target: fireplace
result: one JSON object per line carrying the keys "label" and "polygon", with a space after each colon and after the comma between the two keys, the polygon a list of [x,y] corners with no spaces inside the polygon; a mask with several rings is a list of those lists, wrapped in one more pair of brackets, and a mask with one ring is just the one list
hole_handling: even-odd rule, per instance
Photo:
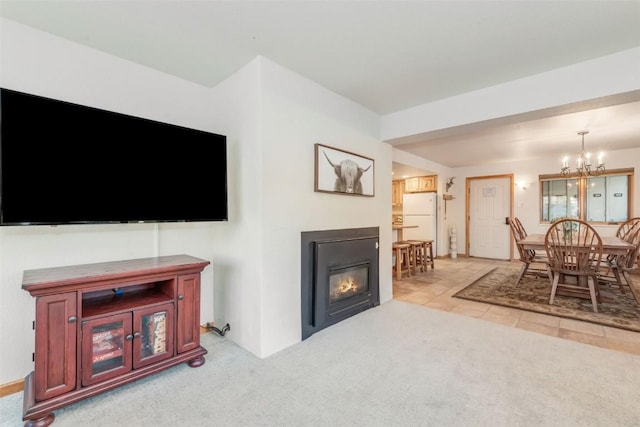
{"label": "fireplace", "polygon": [[302,275],[301,279],[302,335],[303,340],[318,331],[379,304],[378,241],[379,231],[378,227],[366,228],[302,232]]}

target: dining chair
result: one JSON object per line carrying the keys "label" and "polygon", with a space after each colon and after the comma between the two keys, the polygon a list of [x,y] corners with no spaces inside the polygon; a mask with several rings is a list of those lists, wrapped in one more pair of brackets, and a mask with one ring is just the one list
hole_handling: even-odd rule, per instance
{"label": "dining chair", "polygon": [[599,311],[597,306],[600,301],[600,295],[598,275],[603,249],[601,237],[593,227],[583,220],[575,219],[561,219],[551,224],[545,235],[545,246],[550,268],[553,274],[553,282],[549,302],[552,306],[559,288],[561,293],[570,296],[584,297],[585,294],[590,297],[594,313]]}
{"label": "dining chair", "polygon": [[546,256],[537,254],[535,250],[531,249],[525,249],[522,244],[517,243],[527,235],[526,231],[520,221],[517,217],[509,217],[509,223],[511,232],[519,254],[519,261],[523,263],[515,284],[517,287],[525,274],[533,274],[537,279],[543,271],[549,278],[550,283],[552,283],[552,274],[548,264],[548,260]]}
{"label": "dining chair", "polygon": [[521,237],[525,237],[528,235],[522,223],[518,217],[513,217],[512,219],[519,232]]}
{"label": "dining chair", "polygon": [[624,254],[618,255],[607,255],[603,260],[603,264],[607,269],[606,273],[600,275],[601,282],[608,284],[614,283],[618,284],[620,291],[624,294],[624,288],[622,278],[623,277],[630,289],[632,285],[629,272],[634,269],[638,256],[640,244],[640,217],[634,217],[622,223],[617,229],[616,236],[632,244],[635,248]]}

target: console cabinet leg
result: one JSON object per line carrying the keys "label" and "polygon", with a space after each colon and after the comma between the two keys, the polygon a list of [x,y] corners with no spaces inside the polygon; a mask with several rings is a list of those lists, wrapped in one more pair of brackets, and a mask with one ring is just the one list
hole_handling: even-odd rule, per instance
{"label": "console cabinet leg", "polygon": [[201,356],[194,359],[188,361],[188,366],[192,367],[193,368],[201,366],[205,363],[205,358],[202,356]]}
{"label": "console cabinet leg", "polygon": [[48,426],[54,422],[55,418],[54,412],[49,414],[41,418],[34,420],[28,420],[25,422],[24,427],[44,427]]}

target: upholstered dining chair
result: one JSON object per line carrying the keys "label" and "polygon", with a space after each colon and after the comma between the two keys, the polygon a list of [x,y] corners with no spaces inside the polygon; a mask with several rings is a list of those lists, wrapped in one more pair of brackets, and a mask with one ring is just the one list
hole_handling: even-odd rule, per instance
{"label": "upholstered dining chair", "polygon": [[586,295],[590,297],[594,312],[598,312],[597,306],[600,301],[600,295],[598,275],[603,250],[601,237],[591,225],[584,221],[577,219],[562,219],[551,224],[545,235],[545,246],[550,268],[553,274],[553,281],[550,295],[549,304],[553,304],[559,287],[570,295],[581,296]]}
{"label": "upholstered dining chair", "polygon": [[634,245],[636,248],[622,255],[607,255],[603,261],[603,265],[607,268],[607,272],[599,277],[602,282],[608,284],[617,283],[621,292],[624,293],[622,277],[625,279],[627,286],[631,287],[631,279],[629,276],[629,271],[633,270],[638,258],[640,243],[640,217],[634,217],[622,223],[617,229],[616,236]]}
{"label": "upholstered dining chair", "polygon": [[525,274],[529,274],[533,275],[537,278],[544,272],[549,278],[550,283],[552,283],[552,274],[549,268],[547,256],[543,255],[537,254],[535,250],[529,249],[525,249],[522,244],[517,243],[522,239],[527,236],[527,234],[520,220],[516,217],[509,217],[509,223],[511,232],[519,254],[519,261],[523,263],[516,282],[516,287],[518,285]]}

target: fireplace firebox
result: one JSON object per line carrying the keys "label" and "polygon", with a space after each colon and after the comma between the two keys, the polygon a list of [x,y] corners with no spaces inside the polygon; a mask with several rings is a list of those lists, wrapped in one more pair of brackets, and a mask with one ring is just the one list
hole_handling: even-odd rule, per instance
{"label": "fireplace firebox", "polygon": [[332,268],[329,269],[329,301],[330,305],[360,294],[369,290],[368,277],[369,263],[367,262],[355,266]]}
{"label": "fireplace firebox", "polygon": [[302,340],[318,331],[379,304],[378,247],[379,228],[366,228],[302,232],[302,275],[301,279],[302,313]]}

